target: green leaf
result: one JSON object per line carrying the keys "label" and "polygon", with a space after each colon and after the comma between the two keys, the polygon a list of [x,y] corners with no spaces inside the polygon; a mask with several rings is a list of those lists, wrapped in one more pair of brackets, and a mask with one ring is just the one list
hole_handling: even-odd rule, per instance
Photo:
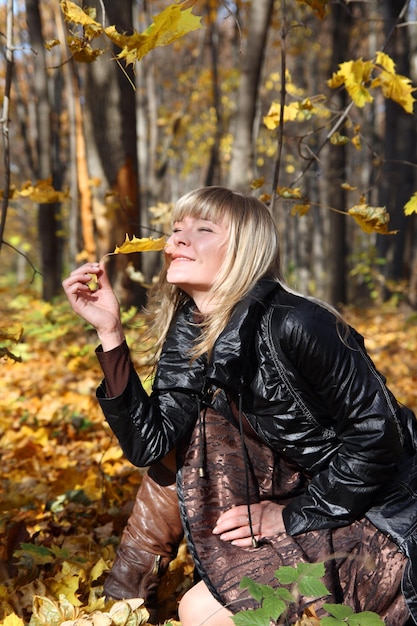
{"label": "green leaf", "polygon": [[276,621],[284,612],[287,608],[287,604],[283,601],[275,597],[276,598],[269,598],[265,600],[262,604],[262,610],[266,612],[270,618]]}
{"label": "green leaf", "polygon": [[276,597],[288,603],[296,602],[296,599],[290,591],[284,587],[279,587],[279,588],[275,590],[275,593]]}
{"label": "green leaf", "polygon": [[342,620],[354,614],[354,612],[352,608],[345,605],[340,604],[336,604],[324,603],[323,607],[329,614],[341,620]]}
{"label": "green leaf", "polygon": [[324,617],[320,620],[321,626],[346,626],[346,622],[340,620],[333,617]]}
{"label": "green leaf", "polygon": [[306,576],[318,578],[322,578],[325,574],[325,567],[323,562],[315,563],[302,563],[297,564],[297,570],[301,576]]}
{"label": "green leaf", "polygon": [[319,580],[311,576],[307,576],[299,580],[298,585],[299,590],[302,595],[309,597],[319,598],[330,594],[325,585]]}
{"label": "green leaf", "polygon": [[270,618],[266,611],[263,611],[263,609],[257,609],[255,610],[251,610],[243,611],[239,613],[232,617],[232,620],[236,626],[270,626]]}
{"label": "green leaf", "polygon": [[385,623],[375,612],[366,611],[361,613],[353,615],[349,618],[348,622],[349,626],[384,626]]}
{"label": "green leaf", "polygon": [[298,579],[299,576],[298,571],[296,568],[288,566],[282,566],[277,570],[275,572],[275,576],[281,584],[285,584],[287,585],[295,583]]}
{"label": "green leaf", "polygon": [[241,580],[240,587],[243,588],[247,588],[250,594],[253,598],[259,602],[266,596],[264,595],[270,595],[268,590],[272,589],[270,586],[257,583],[249,577],[245,577]]}

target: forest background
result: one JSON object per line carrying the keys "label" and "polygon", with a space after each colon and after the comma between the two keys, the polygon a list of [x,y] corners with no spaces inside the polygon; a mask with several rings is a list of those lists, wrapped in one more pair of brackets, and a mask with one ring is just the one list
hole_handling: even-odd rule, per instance
{"label": "forest background", "polygon": [[[129,237],[158,237],[168,232],[171,206],[182,193],[199,186],[219,184],[259,196],[271,209],[281,234],[284,266],[290,286],[337,304],[365,336],[368,348],[401,401],[416,409],[417,205],[417,132],[413,85],[417,84],[417,2],[413,0],[346,1],[342,0],[197,0],[174,4],[160,0],[90,0],[80,12],[78,3],[35,0],[0,2],[3,156],[0,172],[3,182],[0,234],[2,314],[0,334],[2,389],[0,425],[1,486],[0,620],[13,616],[33,621],[34,599],[64,595],[73,606],[98,606],[103,576],[114,558],[114,551],[141,474],[125,461],[92,400],[100,373],[94,360],[94,335],[72,315],[62,296],[61,281],[77,263],[101,258]],[[137,366],[146,381],[146,361],[140,353],[143,324],[140,314],[147,287],[160,267],[160,253],[149,252],[115,256],[108,260],[113,283],[122,304],[126,330],[134,346]],[[165,588],[166,617],[174,616],[176,599],[191,575],[188,557],[182,553]]]}

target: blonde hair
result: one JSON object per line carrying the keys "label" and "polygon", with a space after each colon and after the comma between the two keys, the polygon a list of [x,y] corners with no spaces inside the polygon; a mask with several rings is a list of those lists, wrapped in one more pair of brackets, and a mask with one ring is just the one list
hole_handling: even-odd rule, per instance
{"label": "blonde hair", "polygon": [[[193,348],[193,357],[206,352],[210,353],[215,341],[226,325],[234,307],[252,288],[261,277],[267,275],[278,282],[283,283],[277,230],[273,219],[265,205],[255,197],[243,195],[225,188],[212,186],[201,188],[188,193],[177,201],[172,214],[172,223],[180,221],[187,216],[205,219],[218,223],[225,219],[229,232],[229,239],[224,263],[213,284],[211,291],[215,298],[215,306],[201,323],[202,332],[201,341]],[[150,290],[147,311],[153,336],[157,338],[156,350],[160,351],[175,311],[190,298],[179,288],[166,282],[166,265],[162,270],[155,286]]]}
{"label": "blonde hair", "polygon": [[[247,295],[261,277],[268,276],[289,293],[301,295],[287,286],[282,274],[278,233],[275,223],[266,205],[253,196],[247,196],[222,187],[211,186],[202,188],[189,192],[178,200],[172,212],[172,224],[181,221],[187,216],[206,219],[219,224],[223,219],[229,228],[229,240],[224,263],[211,288],[216,306],[204,318],[200,324],[202,332],[200,340],[192,349],[190,357],[195,358],[204,353],[210,354],[216,340],[228,323],[233,309],[238,302]],[[180,288],[168,283],[166,279],[167,266],[165,265],[160,274],[158,281],[149,292],[148,303],[146,311],[149,323],[149,335],[157,342],[154,344],[156,361],[166,337],[170,324],[175,313],[182,305],[191,299]],[[348,333],[348,326],[339,312],[327,303],[312,297],[303,295],[307,299],[318,304],[334,314],[337,321],[344,329],[345,339]]]}

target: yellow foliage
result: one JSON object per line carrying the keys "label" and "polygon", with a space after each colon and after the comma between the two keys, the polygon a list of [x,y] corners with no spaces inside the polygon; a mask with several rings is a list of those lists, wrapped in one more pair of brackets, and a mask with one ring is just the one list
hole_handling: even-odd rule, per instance
{"label": "yellow foliage", "polygon": [[265,181],[264,177],[260,177],[260,178],[252,180],[250,186],[253,189],[258,189],[262,187],[265,183]]}
{"label": "yellow foliage", "polygon": [[[273,130],[277,128],[280,124],[281,118],[281,104],[277,102],[273,102],[266,116],[264,116],[263,121],[265,125],[269,130]],[[297,120],[301,110],[298,103],[293,103],[284,106],[283,119],[284,123],[289,121],[293,121]]]}
{"label": "yellow foliage", "polygon": [[38,180],[35,185],[28,181],[22,185],[21,190],[17,192],[21,197],[30,199],[34,202],[42,204],[61,202],[69,195],[68,191],[60,191],[55,189],[52,185],[52,178]]}
{"label": "yellow foliage", "polygon": [[327,7],[329,3],[329,0],[296,0],[301,4],[305,4],[311,7],[316,16],[323,20],[326,16],[327,12]]}
{"label": "yellow foliage", "polygon": [[301,188],[297,188],[285,187],[278,186],[276,190],[280,197],[282,197],[286,199],[299,199],[302,197]]}
{"label": "yellow foliage", "polygon": [[348,213],[354,218],[364,232],[369,233],[376,232],[379,234],[395,234],[399,231],[388,231],[388,224],[390,217],[385,207],[373,207],[364,202],[359,205],[357,205],[349,209]]}
{"label": "yellow foliage", "polygon": [[94,20],[95,14],[95,9],[87,9],[85,10],[69,0],[61,0],[60,4],[65,20],[83,26],[85,37],[91,40],[103,32],[103,28],[101,24]]}
{"label": "yellow foliage", "polygon": [[301,217],[307,214],[311,208],[311,204],[307,203],[302,203],[304,204],[295,204],[292,208],[291,213],[292,217],[297,215]]}
{"label": "yellow foliage", "polygon": [[300,620],[297,620],[294,626],[320,626],[321,622],[317,615],[313,606],[306,608]]}
{"label": "yellow foliage", "polygon": [[67,39],[68,46],[72,56],[77,62],[82,62],[87,63],[95,61],[102,53],[103,55],[104,50],[97,48],[93,49],[85,39],[74,36],[69,36]]}
{"label": "yellow foliage", "polygon": [[119,59],[125,59],[127,64],[132,64],[136,61],[140,61],[143,57],[156,47],[168,45],[190,32],[202,28],[201,21],[201,17],[192,15],[192,9],[185,9],[184,3],[168,6],[159,14],[153,18],[154,22],[142,33],[133,32],[133,35],[126,35],[118,33],[115,27],[111,26],[105,29],[106,34],[112,42],[122,49],[118,56]]}
{"label": "yellow foliage", "polygon": [[126,238],[124,242],[121,246],[116,246],[113,254],[127,254],[135,252],[152,251],[159,251],[164,249],[166,242],[164,236],[157,239],[149,238],[137,238],[133,235],[131,241],[126,233]]}
{"label": "yellow foliage", "polygon": [[24,626],[24,624],[23,620],[14,613],[13,613],[9,615],[2,621],[3,626]]}
{"label": "yellow foliage", "polygon": [[415,192],[408,201],[404,207],[404,211],[407,216],[417,212],[417,192]]}
{"label": "yellow foliage", "polygon": [[148,611],[144,608],[144,601],[139,598],[130,599],[114,602],[108,611],[98,611],[88,612],[73,606],[63,594],[61,594],[58,601],[54,601],[42,596],[35,596],[34,601],[33,614],[31,622],[32,626],[50,626],[52,623],[55,626],[81,626],[81,624],[87,626],[127,626],[139,626],[148,624],[149,615]]}
{"label": "yellow foliage", "polygon": [[373,97],[370,90],[380,87],[385,98],[391,99],[398,103],[407,113],[412,113],[414,101],[412,94],[415,90],[409,78],[395,73],[395,62],[385,53],[377,51],[375,61],[365,61],[361,58],[355,61],[351,60],[340,64],[339,69],[327,82],[330,88],[337,88],[344,85],[355,104],[359,107],[364,107],[367,102],[373,102]]}
{"label": "yellow foliage", "polygon": [[412,113],[415,100],[411,94],[416,90],[411,83],[411,79],[401,75],[391,73],[386,71],[382,71],[379,77],[374,82],[374,86],[380,86],[383,93],[384,97],[392,100],[396,102],[408,113]]}

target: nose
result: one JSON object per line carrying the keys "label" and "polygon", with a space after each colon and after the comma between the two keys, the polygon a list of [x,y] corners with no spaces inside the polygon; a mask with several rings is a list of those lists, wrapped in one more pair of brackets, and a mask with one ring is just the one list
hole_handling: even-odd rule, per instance
{"label": "nose", "polygon": [[185,229],[181,229],[181,230],[175,232],[168,238],[166,246],[173,245],[177,246],[180,245],[189,245],[190,243],[190,238]]}

